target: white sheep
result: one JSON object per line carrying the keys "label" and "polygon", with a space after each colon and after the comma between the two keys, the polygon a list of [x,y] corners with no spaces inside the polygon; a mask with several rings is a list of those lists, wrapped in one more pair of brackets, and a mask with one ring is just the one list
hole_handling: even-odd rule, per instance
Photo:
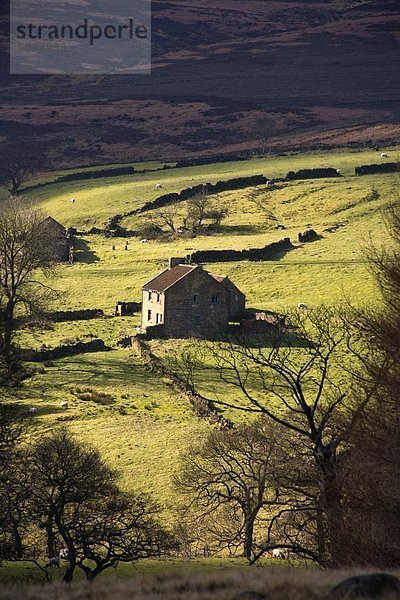
{"label": "white sheep", "polygon": [[146,239],[142,239],[141,238],[140,243],[144,244],[142,243],[146,243],[149,241]]}
{"label": "white sheep", "polygon": [[299,303],[298,304],[298,308],[303,309],[308,309],[308,307],[305,303],[301,302]]}
{"label": "white sheep", "polygon": [[76,198],[75,200],[75,198],[71,198],[70,202],[73,203],[75,203]]}
{"label": "white sheep", "polygon": [[389,155],[386,153],[381,153],[380,157],[381,156],[383,158],[389,158]]}
{"label": "white sheep", "polygon": [[161,189],[163,188],[162,184],[158,183],[157,183],[155,187],[155,189]]}
{"label": "white sheep", "polygon": [[63,409],[68,409],[68,403],[67,401],[63,401],[60,403],[60,407]]}
{"label": "white sheep", "polygon": [[35,407],[30,407],[28,410],[28,414],[33,415],[31,414],[36,414],[37,412],[37,408]]}
{"label": "white sheep", "polygon": [[68,548],[61,548],[59,552],[59,558],[64,560],[68,560],[69,556],[69,553]]}
{"label": "white sheep", "polygon": [[286,554],[284,550],[285,549],[277,548],[276,548],[272,550],[273,559],[274,558],[284,559],[286,558]]}

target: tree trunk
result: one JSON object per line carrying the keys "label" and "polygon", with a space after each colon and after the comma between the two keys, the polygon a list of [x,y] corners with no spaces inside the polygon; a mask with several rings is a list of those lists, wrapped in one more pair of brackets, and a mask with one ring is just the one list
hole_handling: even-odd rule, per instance
{"label": "tree trunk", "polygon": [[23,546],[21,537],[18,529],[18,525],[15,521],[13,524],[13,537],[15,550],[15,554],[16,558],[20,559],[23,558]]}
{"label": "tree trunk", "polygon": [[250,560],[252,556],[253,540],[254,524],[254,520],[251,516],[246,519],[245,528],[244,551],[244,555],[246,559]]}
{"label": "tree trunk", "polygon": [[9,189],[11,196],[14,196],[18,190],[19,186],[20,185],[18,180],[17,177],[13,177],[11,181],[11,183]]}
{"label": "tree trunk", "polygon": [[9,300],[4,310],[3,315],[3,351],[4,361],[7,368],[11,368],[13,360],[12,351],[12,337],[14,325],[14,311],[15,305],[13,300]]}
{"label": "tree trunk", "polygon": [[343,556],[342,545],[344,540],[342,533],[341,492],[337,479],[337,474],[334,473],[329,476],[325,477],[324,486],[325,493],[323,498],[326,517],[328,542],[329,546],[330,560],[332,567],[338,567],[343,566]]}
{"label": "tree trunk", "polygon": [[321,503],[322,519],[324,523],[324,541],[323,545],[326,547],[328,556],[323,560],[328,562],[328,566],[335,567],[342,566],[343,521],[341,507],[342,491],[338,478],[336,456],[334,447],[321,445],[319,451],[316,456],[317,467],[319,471],[319,485],[321,496]]}
{"label": "tree trunk", "polygon": [[317,502],[316,509],[316,541],[318,553],[319,561],[322,566],[328,566],[329,562],[329,555],[327,546],[326,533],[326,526],[325,522],[323,506],[322,507],[321,496]]}
{"label": "tree trunk", "polygon": [[48,557],[50,558],[56,556],[55,543],[55,536],[53,530],[53,518],[51,514],[47,519],[46,524],[47,543],[47,547]]}
{"label": "tree trunk", "polygon": [[77,560],[73,561],[70,560],[70,562],[66,569],[66,570],[63,577],[63,582],[68,584],[72,582],[73,578],[74,571],[76,566],[76,561]]}
{"label": "tree trunk", "polygon": [[92,570],[88,570],[86,573],[86,578],[88,582],[93,583],[94,579],[101,573],[103,569],[98,567],[96,567],[96,568]]}
{"label": "tree trunk", "polygon": [[69,584],[72,582],[75,569],[76,568],[77,560],[76,554],[74,550],[69,546],[68,547],[68,557],[69,563],[64,574],[63,578],[63,582]]}
{"label": "tree trunk", "polygon": [[78,564],[78,567],[84,571],[86,579],[88,582],[92,583],[96,577],[106,569],[111,566],[111,563],[99,563],[101,564],[96,563],[96,567],[92,569],[86,565],[84,565],[82,561],[86,559],[81,559]]}

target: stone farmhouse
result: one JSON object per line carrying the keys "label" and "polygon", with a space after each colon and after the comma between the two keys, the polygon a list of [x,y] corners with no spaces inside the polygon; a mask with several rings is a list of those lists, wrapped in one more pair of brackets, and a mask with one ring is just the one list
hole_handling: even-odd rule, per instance
{"label": "stone farmhouse", "polygon": [[39,225],[40,232],[48,239],[54,249],[54,260],[57,262],[73,262],[73,236],[71,230],[67,230],[63,225],[50,216],[47,216]]}
{"label": "stone farmhouse", "polygon": [[182,259],[171,259],[169,268],[150,280],[142,287],[142,328],[158,337],[203,337],[212,335],[226,328],[229,322],[239,319],[245,308],[245,296],[228,277],[212,275],[199,266],[184,264]]}

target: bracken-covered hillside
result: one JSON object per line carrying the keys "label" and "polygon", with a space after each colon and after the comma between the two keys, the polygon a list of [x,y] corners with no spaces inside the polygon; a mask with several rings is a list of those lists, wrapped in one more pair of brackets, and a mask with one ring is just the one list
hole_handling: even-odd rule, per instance
{"label": "bracken-covered hillside", "polygon": [[3,154],[9,142],[41,140],[50,163],[56,167],[144,159],[175,159],[183,156],[248,151],[258,148],[261,132],[266,131],[269,147],[283,151],[289,147],[311,147],[356,144],[391,144],[398,136],[399,117],[398,80],[400,7],[395,0],[270,1],[252,0],[244,3],[237,0],[153,0],[153,72],[151,76],[47,76],[7,77],[7,59],[3,51],[2,69],[4,77],[0,110],[0,143]]}

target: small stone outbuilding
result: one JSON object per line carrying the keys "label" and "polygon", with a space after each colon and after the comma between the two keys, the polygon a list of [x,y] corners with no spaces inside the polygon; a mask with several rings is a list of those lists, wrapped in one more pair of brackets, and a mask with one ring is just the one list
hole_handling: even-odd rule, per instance
{"label": "small stone outbuilding", "polygon": [[71,230],[67,230],[63,225],[50,216],[42,221],[39,225],[40,230],[52,246],[54,254],[54,262],[73,262],[73,238]]}

